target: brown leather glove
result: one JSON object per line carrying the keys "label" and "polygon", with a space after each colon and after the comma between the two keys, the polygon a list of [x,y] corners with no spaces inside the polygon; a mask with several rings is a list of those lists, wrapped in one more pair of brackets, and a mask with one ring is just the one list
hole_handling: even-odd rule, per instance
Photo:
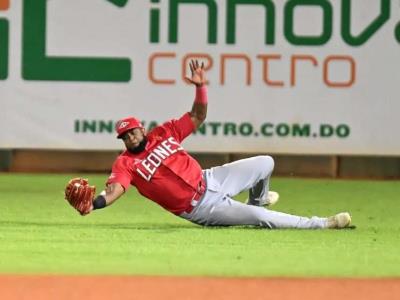
{"label": "brown leather glove", "polygon": [[91,212],[96,189],[95,186],[90,186],[87,179],[79,178],[72,178],[68,183],[65,189],[65,198],[69,203],[73,207],[82,215],[86,215]]}

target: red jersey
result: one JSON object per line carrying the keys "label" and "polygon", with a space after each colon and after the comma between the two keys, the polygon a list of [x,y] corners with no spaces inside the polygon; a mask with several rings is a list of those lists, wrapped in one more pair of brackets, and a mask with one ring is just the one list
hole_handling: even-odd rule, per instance
{"label": "red jersey", "polygon": [[197,190],[202,177],[202,170],[200,166],[184,149],[180,144],[183,140],[195,130],[195,126],[192,121],[188,112],[179,119],[174,119],[156,127],[147,134],[148,141],[146,145],[145,150],[137,154],[133,154],[127,150],[122,153],[115,161],[112,168],[112,172],[106,184],[119,183],[127,190],[131,184],[136,187],[140,194],[153,201],[172,213],[179,215],[188,207]]}

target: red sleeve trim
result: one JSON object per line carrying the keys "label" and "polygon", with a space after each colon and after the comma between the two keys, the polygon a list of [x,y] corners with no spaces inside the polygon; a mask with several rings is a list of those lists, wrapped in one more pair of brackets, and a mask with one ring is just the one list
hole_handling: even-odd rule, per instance
{"label": "red sleeve trim", "polygon": [[117,183],[121,184],[121,185],[124,189],[126,191],[128,190],[130,186],[130,182],[126,182],[126,180],[124,180],[116,178],[114,180],[114,178],[112,179],[108,179],[106,183],[107,187],[110,184]]}

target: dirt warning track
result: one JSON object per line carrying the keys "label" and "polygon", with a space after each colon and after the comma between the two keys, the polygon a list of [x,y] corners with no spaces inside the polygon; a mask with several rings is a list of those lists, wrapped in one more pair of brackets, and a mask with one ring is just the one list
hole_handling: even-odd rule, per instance
{"label": "dirt warning track", "polygon": [[186,277],[116,276],[48,276],[18,275],[12,276],[0,275],[0,298],[5,300],[24,299],[44,299],[71,300],[76,299],[95,300],[153,299],[172,299],[176,300],[183,299],[227,299],[231,300],[240,299],[296,300],[301,299],[314,300],[361,299],[365,300],[380,299],[400,299],[400,278],[392,279],[322,279],[236,278]]}

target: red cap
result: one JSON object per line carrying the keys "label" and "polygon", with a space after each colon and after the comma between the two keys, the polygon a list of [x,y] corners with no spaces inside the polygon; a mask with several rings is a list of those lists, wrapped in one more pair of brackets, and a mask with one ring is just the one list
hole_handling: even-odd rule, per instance
{"label": "red cap", "polygon": [[133,117],[127,117],[129,118],[125,118],[118,121],[115,126],[115,129],[117,133],[117,138],[121,138],[122,135],[127,131],[131,129],[138,128],[144,128],[140,121],[137,119]]}

